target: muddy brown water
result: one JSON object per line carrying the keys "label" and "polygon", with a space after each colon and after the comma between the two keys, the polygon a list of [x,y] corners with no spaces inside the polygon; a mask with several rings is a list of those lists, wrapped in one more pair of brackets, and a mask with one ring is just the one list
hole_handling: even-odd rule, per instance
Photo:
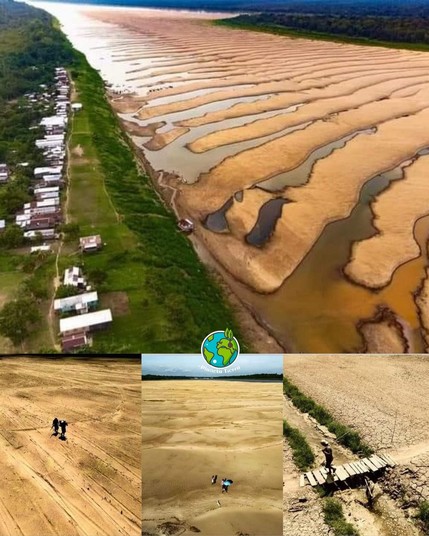
{"label": "muddy brown water", "polygon": [[260,208],[257,221],[252,229],[245,237],[247,243],[253,246],[261,247],[266,243],[274,232],[277,221],[281,217],[284,204],[290,202],[286,199],[282,198],[276,198],[268,201]]}
{"label": "muddy brown water", "polygon": [[[374,292],[353,283],[344,277],[342,270],[349,260],[352,243],[372,236],[377,232],[372,223],[373,217],[370,207],[371,201],[393,181],[403,177],[405,163],[368,181],[361,190],[359,201],[348,218],[328,224],[312,249],[297,269],[274,294],[263,296],[248,292],[245,299],[256,308],[273,331],[280,342],[291,351],[311,352],[352,352],[362,347],[362,340],[356,328],[359,319],[372,317],[378,305],[387,305],[404,320],[411,330],[413,350],[419,352],[424,350],[413,293],[425,275],[425,266],[428,261],[425,244],[429,233],[429,216],[418,220],[415,229],[415,236],[422,252],[419,257],[404,264],[397,269],[390,284],[379,292]],[[287,205],[284,209],[284,217],[287,217]],[[426,149],[419,154],[428,154]]]}

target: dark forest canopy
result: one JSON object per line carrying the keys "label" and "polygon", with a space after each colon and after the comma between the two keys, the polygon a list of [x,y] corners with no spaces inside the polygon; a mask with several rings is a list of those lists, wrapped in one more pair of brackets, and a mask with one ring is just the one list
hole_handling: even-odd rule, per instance
{"label": "dark forest canopy", "polygon": [[368,15],[411,16],[416,17],[429,16],[429,0],[392,0],[388,1],[376,0],[255,0],[69,0],[73,3],[87,3],[105,5],[118,5],[134,7],[147,7],[170,8],[215,11],[260,11],[267,12],[271,11],[293,13],[306,13],[362,15]]}
{"label": "dark forest canopy", "polygon": [[241,15],[232,19],[226,19],[223,23],[229,26],[248,27],[265,30],[271,30],[275,33],[281,33],[281,30],[289,30],[306,34],[318,34],[385,42],[419,44],[429,44],[429,13],[424,17],[394,17],[367,15],[359,16],[352,16],[339,14],[335,15],[303,14],[290,14],[277,12]]}
{"label": "dark forest canopy", "polygon": [[73,52],[62,34],[54,25],[54,19],[45,12],[22,3],[14,2],[10,0],[0,0],[0,100],[17,98],[26,92],[36,90],[40,84],[50,82],[53,76],[54,68],[60,64],[71,60]]}

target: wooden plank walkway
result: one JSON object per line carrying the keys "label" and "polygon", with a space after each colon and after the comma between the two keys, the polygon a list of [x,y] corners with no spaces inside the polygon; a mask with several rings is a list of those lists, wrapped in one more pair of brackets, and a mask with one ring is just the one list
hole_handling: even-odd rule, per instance
{"label": "wooden plank walkway", "polygon": [[324,467],[307,472],[301,475],[300,480],[300,486],[304,486],[309,484],[312,486],[323,485],[327,483],[338,482],[343,482],[350,478],[357,475],[372,474],[389,467],[393,467],[396,465],[393,459],[387,454],[374,455],[369,457],[360,459],[354,462],[350,462],[343,465],[335,466],[336,472],[330,475]]}

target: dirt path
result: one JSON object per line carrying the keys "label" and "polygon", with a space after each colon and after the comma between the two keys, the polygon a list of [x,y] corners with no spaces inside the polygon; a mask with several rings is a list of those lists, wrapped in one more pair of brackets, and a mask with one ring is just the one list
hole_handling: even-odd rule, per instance
{"label": "dirt path", "polygon": [[[420,534],[416,527],[406,518],[403,511],[397,506],[393,500],[382,494],[380,488],[376,484],[376,493],[380,494],[373,512],[365,506],[366,500],[363,489],[351,489],[335,492],[334,496],[342,502],[346,519],[356,527],[362,536],[416,536]],[[284,417],[287,422],[301,431],[316,456],[315,466],[319,466],[323,458],[320,442],[324,439],[330,441],[334,454],[334,463],[338,465],[355,460],[356,456],[332,440],[332,434],[317,423],[309,416],[298,411],[287,398],[284,404]],[[285,491],[290,495],[296,492],[296,481],[289,479],[285,476]]]}

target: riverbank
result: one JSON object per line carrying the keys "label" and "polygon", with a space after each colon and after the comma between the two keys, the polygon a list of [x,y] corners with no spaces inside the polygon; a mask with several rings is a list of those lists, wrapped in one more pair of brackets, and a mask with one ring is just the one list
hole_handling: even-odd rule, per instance
{"label": "riverbank", "polygon": [[[195,227],[190,239],[200,258],[214,268],[250,312],[289,351],[357,352],[366,346],[359,328],[363,320],[374,319],[380,305],[389,308],[413,340],[406,347],[421,349],[420,324],[412,294],[419,286],[427,259],[423,250],[420,259],[404,258],[399,247],[401,264],[385,288],[376,293],[364,282],[357,284],[343,274],[355,243],[368,241],[377,230],[371,208],[393,181],[403,181],[402,167],[429,143],[424,129],[428,89],[428,57],[423,53],[310,41],[215,27],[194,13],[86,6],[56,5],[75,47],[86,53],[92,65],[99,70],[111,89],[112,105],[141,156],[153,170],[152,182],[179,216],[191,219]],[[409,222],[420,216],[409,202]],[[416,233],[424,242],[426,230],[416,223]],[[390,337],[393,347],[384,351],[397,351],[398,338]],[[406,128],[414,135],[405,137]],[[417,187],[409,195],[418,195]]]}
{"label": "riverbank", "polygon": [[[107,100],[102,79],[81,53],[76,51],[71,73],[79,96],[87,115],[87,138],[93,142],[90,153],[97,156],[97,170],[102,177],[99,187],[105,190],[118,217],[108,221],[111,209],[98,207],[98,224],[110,226],[106,231],[107,245],[106,252],[88,259],[89,267],[105,272],[106,276],[103,289],[108,292],[126,292],[128,299],[129,313],[122,316],[110,330],[99,336],[111,348],[124,348],[137,352],[170,351],[181,352],[194,351],[208,333],[225,325],[233,326],[234,332],[239,332],[229,307],[211,276],[201,264],[186,238],[178,232],[174,216],[161,201],[154,190],[148,176],[139,169],[129,142]],[[82,220],[82,213],[76,215],[76,222],[91,227],[95,222]],[[93,218],[93,207],[83,206],[80,200],[80,208]],[[98,196],[93,194],[93,203],[99,203]],[[239,336],[246,348],[245,337]],[[128,239],[121,233],[121,229],[128,235]]]}

